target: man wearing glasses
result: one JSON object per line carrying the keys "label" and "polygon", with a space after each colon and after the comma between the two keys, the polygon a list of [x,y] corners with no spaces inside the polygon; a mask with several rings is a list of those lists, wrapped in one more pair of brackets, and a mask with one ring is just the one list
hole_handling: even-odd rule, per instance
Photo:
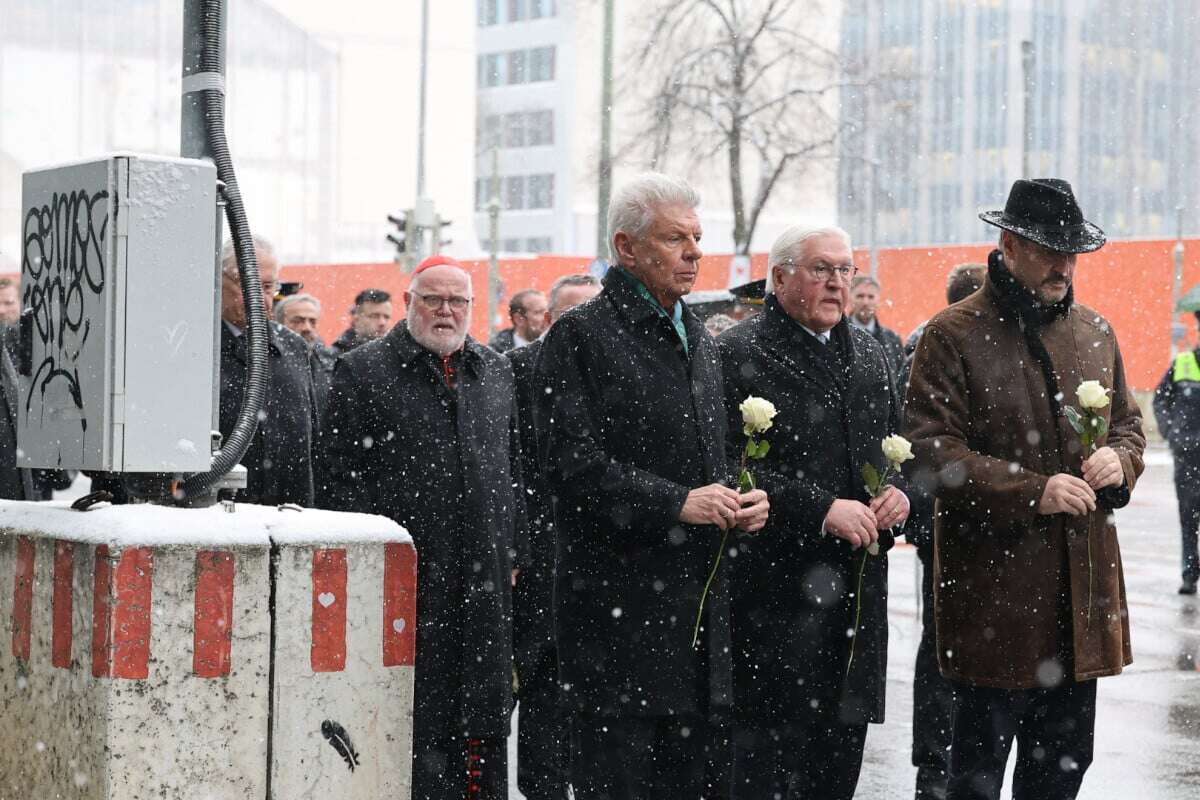
{"label": "man wearing glasses", "polygon": [[765,437],[771,445],[766,457],[751,468],[760,486],[772,497],[772,518],[759,536],[739,538],[733,564],[734,800],[813,798],[849,800],[855,793],[868,723],[883,721],[887,642],[887,551],[909,512],[907,496],[891,485],[873,499],[866,491],[860,469],[869,462],[881,475],[886,471],[880,442],[899,427],[899,397],[883,350],[871,334],[848,323],[849,290],[855,271],[849,235],[839,228],[808,229],[796,226],[782,233],[769,252],[767,294],[763,312],[719,337],[732,451],[744,447],[738,405],[750,394],[772,401],[778,413]]}
{"label": "man wearing glasses", "polygon": [[412,800],[490,800],[507,797],[506,745],[512,689],[511,628],[511,581],[515,535],[525,524],[513,376],[507,359],[472,339],[467,333],[473,299],[470,275],[453,259],[435,255],[418,265],[404,298],[408,317],[385,335],[342,356],[334,370],[331,404],[325,415],[318,464],[320,505],[334,509],[382,514],[396,520],[412,534],[418,554],[418,607],[413,725]]}
{"label": "man wearing glasses", "polygon": [[[237,500],[266,505],[290,503],[311,507],[313,501],[312,449],[317,425],[317,406],[314,379],[320,368],[302,337],[271,319],[268,323],[268,386],[255,435],[241,462],[247,468],[247,489],[238,491]],[[236,424],[243,396],[247,369],[246,316],[232,242],[227,242],[222,252],[222,314],[220,364],[220,432],[227,437]],[[271,243],[255,235],[254,244],[261,281],[265,311],[269,319],[278,285],[278,264]]]}

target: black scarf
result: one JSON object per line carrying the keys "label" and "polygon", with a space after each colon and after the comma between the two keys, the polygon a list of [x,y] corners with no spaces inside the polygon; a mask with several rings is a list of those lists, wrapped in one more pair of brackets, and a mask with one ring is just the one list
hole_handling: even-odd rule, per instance
{"label": "black scarf", "polygon": [[1069,286],[1067,293],[1063,299],[1049,305],[1040,303],[1034,292],[1023,285],[1014,277],[1005,264],[1000,249],[995,249],[988,255],[988,278],[998,293],[1000,304],[1003,309],[1016,315],[1021,331],[1034,358],[1038,363],[1044,377],[1053,415],[1057,418],[1063,415],[1060,390],[1054,366],[1041,338],[1041,331],[1044,326],[1067,316],[1073,304],[1073,287]]}

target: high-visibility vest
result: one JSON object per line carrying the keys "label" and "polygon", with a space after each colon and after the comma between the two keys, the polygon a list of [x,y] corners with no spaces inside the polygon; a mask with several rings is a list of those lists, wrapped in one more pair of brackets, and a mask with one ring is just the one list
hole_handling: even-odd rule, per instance
{"label": "high-visibility vest", "polygon": [[1174,363],[1172,379],[1173,383],[1186,382],[1195,382],[1200,383],[1200,366],[1194,350],[1177,354]]}

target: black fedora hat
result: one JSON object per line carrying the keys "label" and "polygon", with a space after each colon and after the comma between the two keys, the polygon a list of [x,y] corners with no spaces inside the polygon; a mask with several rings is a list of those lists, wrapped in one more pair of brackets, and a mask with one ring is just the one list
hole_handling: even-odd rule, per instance
{"label": "black fedora hat", "polygon": [[1085,220],[1068,181],[1055,178],[1019,179],[1013,183],[1004,211],[986,211],[979,214],[981,220],[1059,252],[1070,253],[1083,253],[1097,250],[1105,244],[1106,238],[1102,230],[1092,223]]}

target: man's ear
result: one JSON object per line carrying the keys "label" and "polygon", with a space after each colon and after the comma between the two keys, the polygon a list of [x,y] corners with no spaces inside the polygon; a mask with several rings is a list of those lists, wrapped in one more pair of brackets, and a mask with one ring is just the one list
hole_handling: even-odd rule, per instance
{"label": "man's ear", "polygon": [[613,235],[613,241],[614,247],[617,253],[617,261],[619,265],[627,265],[636,263],[636,258],[632,250],[633,240],[625,231],[619,231]]}

